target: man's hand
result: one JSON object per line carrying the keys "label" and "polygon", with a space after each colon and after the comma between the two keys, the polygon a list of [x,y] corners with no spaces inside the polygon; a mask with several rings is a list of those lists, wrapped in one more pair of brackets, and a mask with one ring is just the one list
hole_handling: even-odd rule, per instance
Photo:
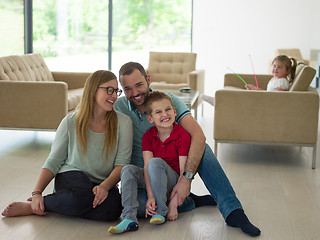
{"label": "man's hand", "polygon": [[174,197],[175,194],[177,194],[178,200],[178,205],[180,206],[188,195],[190,194],[191,184],[191,180],[186,179],[185,177],[181,177],[178,182],[173,189],[171,193],[170,200]]}

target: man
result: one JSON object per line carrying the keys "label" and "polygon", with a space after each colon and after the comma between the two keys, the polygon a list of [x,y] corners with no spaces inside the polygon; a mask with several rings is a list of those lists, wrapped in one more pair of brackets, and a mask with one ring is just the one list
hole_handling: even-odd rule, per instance
{"label": "man", "polygon": [[[229,181],[210,147],[205,143],[206,139],[200,126],[191,115],[190,111],[183,103],[180,99],[173,95],[171,95],[177,113],[176,122],[184,128],[191,136],[191,143],[184,174],[172,191],[171,198],[177,193],[178,199],[178,203],[180,206],[190,193],[191,183],[194,175],[198,172],[205,185],[216,202],[226,222],[229,226],[241,228],[242,231],[251,236],[256,236],[260,235],[260,230],[250,223],[242,208],[241,204],[236,195]],[[150,76],[146,74],[145,70],[141,64],[133,62],[128,62],[122,66],[119,72],[119,79],[126,97],[119,98],[114,105],[115,109],[127,115],[132,119],[133,125],[133,148],[131,162],[134,165],[128,165],[123,168],[121,176],[121,180],[125,187],[127,182],[130,183],[136,179],[140,179],[143,174],[143,165],[142,146],[141,142],[143,134],[153,125],[148,122],[144,104],[145,97],[149,94],[150,90],[149,86],[151,82]],[[139,194],[140,208],[145,206],[146,198],[143,201],[143,194]],[[129,196],[122,196],[124,202],[131,200]],[[140,189],[135,191],[143,191],[143,184],[140,184]]]}

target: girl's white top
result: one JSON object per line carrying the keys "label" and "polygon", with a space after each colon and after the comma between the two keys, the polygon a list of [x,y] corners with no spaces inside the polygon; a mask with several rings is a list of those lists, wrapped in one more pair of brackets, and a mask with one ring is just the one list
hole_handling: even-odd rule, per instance
{"label": "girl's white top", "polygon": [[286,78],[282,78],[276,79],[278,78],[272,78],[268,83],[267,87],[267,91],[277,91],[274,89],[278,89],[289,90],[290,85],[288,80]]}

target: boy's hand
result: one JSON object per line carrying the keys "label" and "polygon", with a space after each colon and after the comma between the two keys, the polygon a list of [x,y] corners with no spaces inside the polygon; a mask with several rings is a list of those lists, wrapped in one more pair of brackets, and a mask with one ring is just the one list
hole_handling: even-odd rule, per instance
{"label": "boy's hand", "polygon": [[155,214],[159,214],[155,211],[157,207],[156,204],[155,198],[148,198],[148,200],[146,204],[146,212],[145,217],[147,218],[149,216],[153,216]]}

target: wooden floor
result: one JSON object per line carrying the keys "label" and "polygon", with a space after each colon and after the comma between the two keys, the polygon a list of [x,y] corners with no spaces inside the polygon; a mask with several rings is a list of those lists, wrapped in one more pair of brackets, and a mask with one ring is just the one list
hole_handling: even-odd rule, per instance
{"label": "wooden floor", "polygon": [[[233,186],[250,220],[261,229],[262,233],[259,239],[274,240],[303,240],[320,239],[320,163],[317,170],[311,170],[311,148],[230,144],[220,144],[218,158]],[[187,213],[180,214],[178,220],[173,222],[168,222],[160,226],[152,226],[145,220],[140,220],[140,227],[139,231],[116,235],[108,234],[107,229],[118,222],[98,222],[51,214],[42,217],[38,216],[32,216],[9,218],[0,217],[0,240],[10,239],[14,240],[21,239],[78,239],[148,239],[152,240],[161,239],[213,239],[217,240],[224,239],[232,240],[237,239],[252,239],[239,230],[226,225],[217,207],[202,207]],[[25,144],[20,144],[14,148],[0,152],[0,210],[13,201],[24,201],[29,197],[38,176],[40,169],[50,150],[50,141],[39,138],[37,146],[28,139]],[[213,125],[213,107],[205,105],[204,117],[199,116],[198,121],[204,129],[209,145],[213,146],[212,133]],[[206,189],[198,177],[193,181],[192,190],[195,194],[207,194]],[[0,145],[5,138],[0,131]],[[52,185],[50,185],[46,192],[52,191]]]}

